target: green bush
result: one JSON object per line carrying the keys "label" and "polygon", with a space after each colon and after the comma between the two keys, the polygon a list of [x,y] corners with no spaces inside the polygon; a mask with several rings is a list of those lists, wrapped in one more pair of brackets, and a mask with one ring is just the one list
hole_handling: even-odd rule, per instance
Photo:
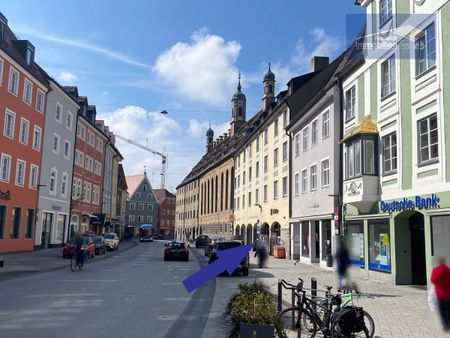
{"label": "green bush", "polygon": [[240,323],[262,324],[273,325],[281,338],[282,335],[283,327],[282,319],[278,313],[277,310],[275,297],[266,290],[263,284],[255,282],[251,284],[247,283],[238,285],[238,290],[230,299],[227,303],[224,313],[225,317],[230,316],[234,324],[233,329],[229,332],[229,337],[235,337],[239,331]]}

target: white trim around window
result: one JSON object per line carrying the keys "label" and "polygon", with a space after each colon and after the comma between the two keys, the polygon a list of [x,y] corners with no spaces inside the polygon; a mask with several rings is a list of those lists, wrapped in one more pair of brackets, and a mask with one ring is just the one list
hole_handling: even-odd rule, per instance
{"label": "white trim around window", "polygon": [[65,140],[64,149],[64,156],[66,159],[70,159],[71,149],[71,142],[67,140]]}
{"label": "white trim around window", "polygon": [[7,183],[9,183],[10,179],[11,165],[12,158],[11,155],[6,154],[2,153],[1,155],[0,162],[0,181]]}
{"label": "white trim around window", "polygon": [[63,105],[58,102],[56,104],[55,115],[55,119],[58,123],[62,123],[63,109]]}
{"label": "white trim around window", "polygon": [[20,186],[24,186],[26,171],[26,161],[19,159],[17,159],[16,164],[16,170],[15,181],[15,185]]}
{"label": "white trim around window", "polygon": [[322,116],[322,139],[328,138],[330,135],[330,109],[328,108],[321,114]]}
{"label": "white trim around window", "polygon": [[9,74],[8,87],[8,91],[12,94],[16,96],[18,96],[18,88],[20,77],[19,71],[10,66]]}
{"label": "white trim around window", "polygon": [[300,175],[298,171],[294,173],[294,194],[295,196],[299,196],[300,190]]}
{"label": "white trim around window", "polygon": [[66,123],[66,128],[70,130],[72,130],[73,122],[73,113],[69,111],[67,112]]}
{"label": "white trim around window", "polygon": [[12,111],[8,109],[6,109],[5,114],[4,126],[3,133],[4,136],[9,138],[12,139],[14,138],[15,120],[16,114]]}
{"label": "white trim around window", "polygon": [[55,154],[59,154],[60,148],[60,136],[56,133],[54,133],[53,143],[52,145],[53,151]]}
{"label": "white trim around window", "polygon": [[49,194],[54,195],[56,195],[57,187],[57,177],[58,173],[57,169],[53,168],[51,170],[49,185]]}
{"label": "white trim around window", "polygon": [[326,158],[321,160],[320,164],[321,176],[321,187],[324,188],[329,187],[330,185],[330,158],[328,157]]}
{"label": "white trim around window", "polygon": [[303,168],[301,172],[301,190],[302,194],[306,194],[308,190],[308,175],[307,168]]}
{"label": "white trim around window", "polygon": [[21,118],[20,128],[19,137],[19,141],[21,144],[28,145],[29,135],[29,125],[30,125],[29,121],[23,118]]}
{"label": "white trim around window", "polygon": [[30,173],[29,184],[29,188],[33,189],[37,189],[37,184],[39,168],[37,165],[31,164],[30,167]]}
{"label": "white trim around window", "polygon": [[62,174],[61,189],[61,196],[66,197],[67,197],[68,185],[68,176],[67,172],[65,172]]}
{"label": "white trim around window", "polygon": [[24,81],[23,100],[27,105],[31,106],[32,101],[33,83],[29,80],[26,77]]}
{"label": "white trim around window", "polygon": [[318,180],[317,165],[315,164],[311,165],[310,166],[310,190],[313,191],[317,190],[318,186]]}
{"label": "white trim around window", "polygon": [[36,110],[41,113],[45,112],[44,111],[45,99],[45,94],[42,90],[38,89],[37,88],[36,103]]}

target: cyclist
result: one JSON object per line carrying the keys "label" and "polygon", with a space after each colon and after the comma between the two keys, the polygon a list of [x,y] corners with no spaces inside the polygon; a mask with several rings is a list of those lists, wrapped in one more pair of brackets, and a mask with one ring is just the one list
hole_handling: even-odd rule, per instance
{"label": "cyclist", "polygon": [[83,264],[84,258],[84,252],[83,248],[84,244],[84,239],[79,232],[75,235],[74,244],[74,253],[76,256],[76,266],[80,266],[80,268]]}

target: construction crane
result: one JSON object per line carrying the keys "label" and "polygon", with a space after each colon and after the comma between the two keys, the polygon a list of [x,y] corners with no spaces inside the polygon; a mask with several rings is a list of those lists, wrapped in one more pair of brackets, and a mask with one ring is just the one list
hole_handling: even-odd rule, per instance
{"label": "construction crane", "polygon": [[115,134],[114,133],[115,137],[116,137],[124,141],[134,145],[138,147],[161,157],[162,161],[161,172],[160,177],[161,175],[161,189],[165,189],[165,178],[167,166],[167,155],[152,149],[147,145],[143,145],[125,137]]}

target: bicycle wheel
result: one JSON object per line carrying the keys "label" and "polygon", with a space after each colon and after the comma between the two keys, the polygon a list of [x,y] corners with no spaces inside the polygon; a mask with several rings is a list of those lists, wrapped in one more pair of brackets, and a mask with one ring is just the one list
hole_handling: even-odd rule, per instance
{"label": "bicycle wheel", "polygon": [[331,338],[368,338],[370,337],[368,328],[366,326],[364,327],[363,331],[355,333],[348,334],[344,334],[339,326],[339,323],[334,323],[332,324],[331,329]]}
{"label": "bicycle wheel", "polygon": [[70,260],[70,267],[72,272],[74,272],[75,271],[77,266],[76,261],[76,256],[75,254],[73,255],[72,256]]}
{"label": "bicycle wheel", "polygon": [[[317,326],[310,313],[304,310],[300,314],[300,309],[296,308],[288,308],[281,312],[280,316],[281,315],[283,323],[285,338],[296,338],[300,337],[300,333],[304,337],[309,337],[314,338],[317,331]],[[306,325],[302,324],[306,322]]]}
{"label": "bicycle wheel", "polygon": [[373,338],[375,330],[375,324],[373,319],[369,313],[367,311],[363,310],[364,314],[364,323],[367,329],[368,329],[369,337],[372,338]]}

